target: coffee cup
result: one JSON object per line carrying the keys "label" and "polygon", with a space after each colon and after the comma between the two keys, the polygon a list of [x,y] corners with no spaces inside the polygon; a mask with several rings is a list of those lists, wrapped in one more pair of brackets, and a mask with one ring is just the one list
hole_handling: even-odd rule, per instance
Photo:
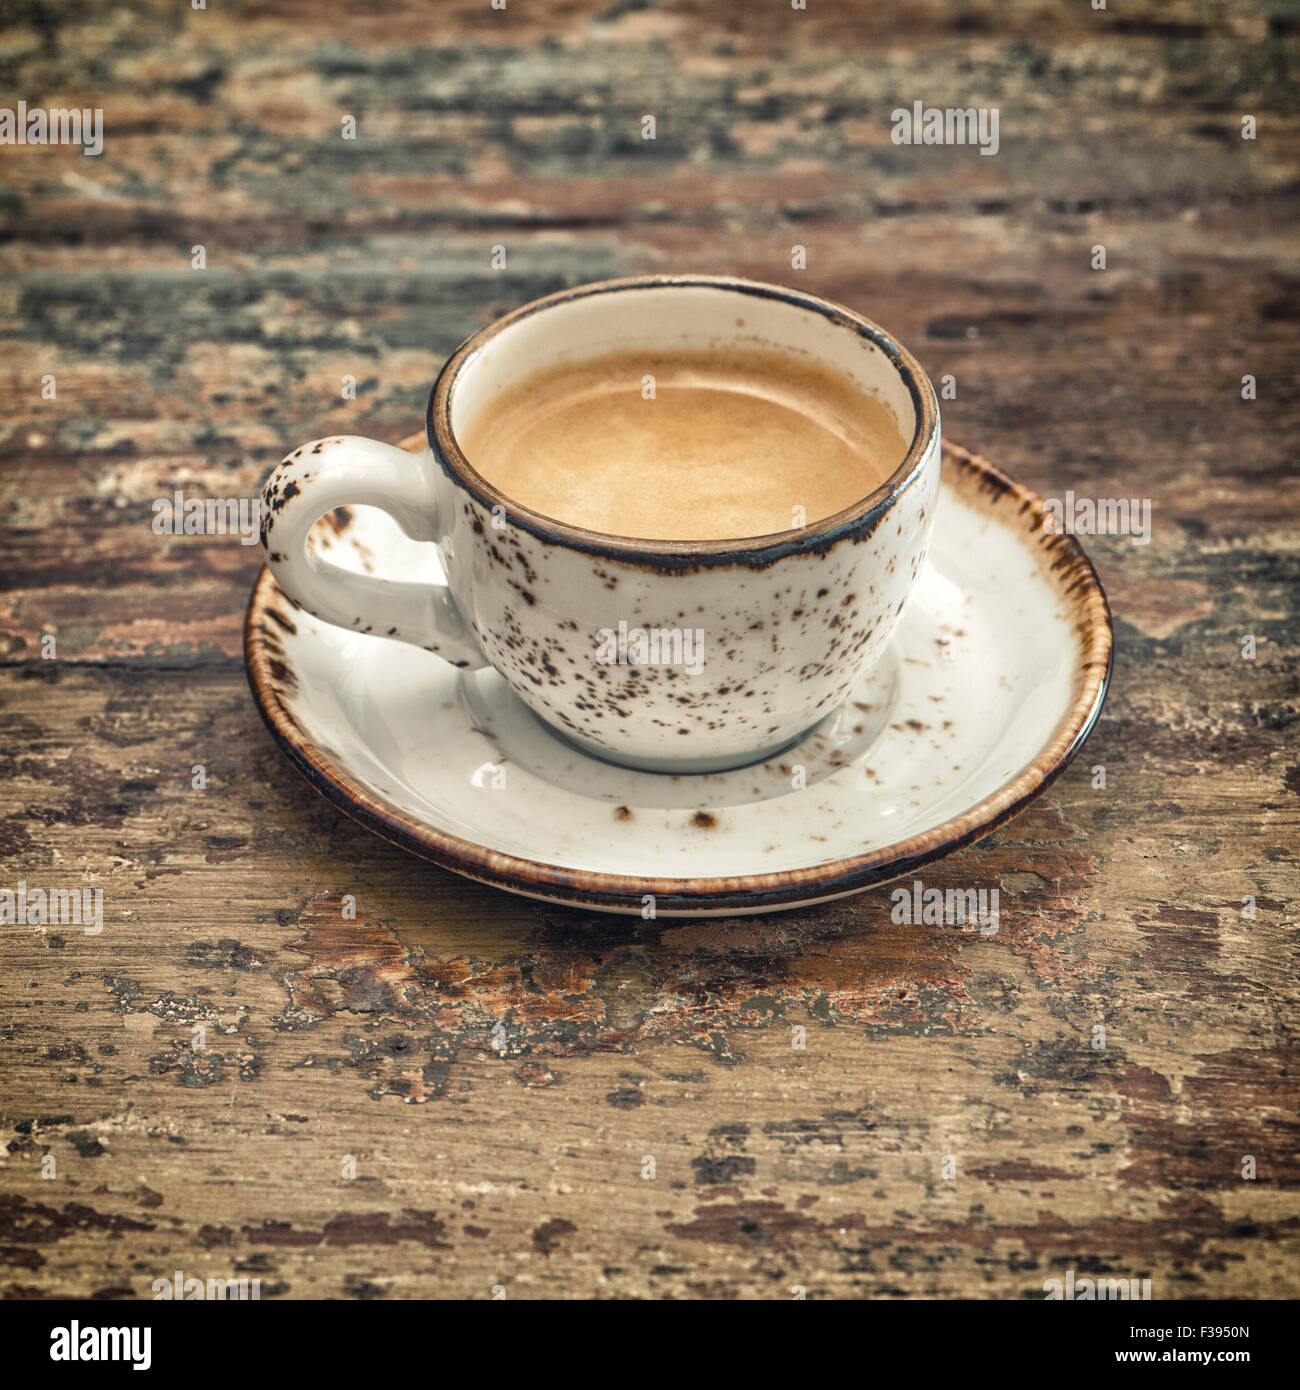
{"label": "coffee cup", "polygon": [[[416,455],[360,436],[332,436],[296,448],[271,475],[261,495],[262,545],[274,578],[293,604],[331,625],[419,646],[468,671],[492,666],[534,714],[583,751],[623,765],[664,773],[704,773],[771,758],[838,707],[885,650],[925,557],[940,483],[940,421],[935,391],[917,361],[886,332],[852,311],[801,291],[726,276],[637,276],[567,289],[519,308],[471,336],[444,365],[428,397],[426,449]],[[860,402],[862,418],[887,416],[896,428],[899,449],[853,499],[829,515],[804,517],[794,495],[790,525],[763,534],[690,538],[692,498],[683,493],[675,522],[672,488],[659,485],[654,510],[682,534],[642,536],[636,510],[597,530],[535,509],[486,477],[466,447],[542,373],[600,371],[643,354],[647,362],[761,359],[768,376],[821,374]],[[445,585],[345,571],[308,543],[314,524],[336,508],[382,508],[411,537],[437,547]],[[599,489],[602,459],[625,463],[618,437],[584,423],[579,410],[568,424],[588,487]],[[680,437],[677,479],[709,464],[689,431]],[[747,529],[743,479],[734,485],[739,529]],[[800,472],[781,447],[767,463]]]}

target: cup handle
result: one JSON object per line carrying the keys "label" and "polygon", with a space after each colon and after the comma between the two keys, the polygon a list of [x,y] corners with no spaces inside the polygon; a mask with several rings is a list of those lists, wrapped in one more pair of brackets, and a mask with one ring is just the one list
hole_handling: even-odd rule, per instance
{"label": "cup handle", "polygon": [[433,483],[428,458],[364,437],[340,436],[307,443],[285,458],[266,482],[261,495],[260,534],[265,558],[280,588],[309,614],[338,627],[387,637],[432,651],[458,667],[473,668],[489,664],[446,586],[398,581],[352,572],[326,560],[308,544],[309,533],[320,518],[336,508],[363,505],[378,507],[388,513],[408,536],[421,541],[436,542]]}

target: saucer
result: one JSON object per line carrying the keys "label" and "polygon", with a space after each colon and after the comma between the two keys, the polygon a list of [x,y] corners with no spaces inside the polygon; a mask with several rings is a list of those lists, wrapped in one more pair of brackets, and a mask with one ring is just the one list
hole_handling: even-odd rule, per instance
{"label": "saucer", "polygon": [[[254,588],[245,624],[246,663],[254,697],[272,735],[311,784],[353,818],[397,845],[466,876],[525,896],[602,911],[656,916],[741,915],[812,905],[888,881],[979,839],[1020,811],[1066,769],[1098,718],[1109,680],[1112,645],[1110,611],[1097,575],[1075,538],[1046,528],[1043,501],[977,456],[945,442],[942,482],[930,550],[887,654],[859,683],[841,708],[768,762],[720,773],[672,776],[617,767],[583,752],[536,719],[493,670],[460,671],[419,648],[329,626],[291,604],[264,567]],[[319,522],[312,540],[337,563],[367,573],[440,582],[436,547],[409,540],[383,512],[358,507]],[[421,435],[401,447],[423,448]]]}

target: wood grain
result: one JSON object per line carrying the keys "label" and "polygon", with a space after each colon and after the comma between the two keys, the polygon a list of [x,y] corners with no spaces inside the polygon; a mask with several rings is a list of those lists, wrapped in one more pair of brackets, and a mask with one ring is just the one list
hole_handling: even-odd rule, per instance
{"label": "wood grain", "polygon": [[[103,107],[104,154],[57,146],[0,148],[0,464],[0,886],[102,888],[104,931],[0,925],[0,1293],[148,1298],[158,1277],[258,1277],[263,1297],[792,1297],[1039,1297],[1053,1275],[1151,1276],[1155,1297],[1279,1297],[1300,1294],[1296,1087],[1299,382],[1297,20],[1282,3],[1073,5],[907,0],[892,7],[594,3],[329,6],[278,1],[194,10],[160,3],[17,6],[0,47],[6,90],[31,104]],[[264,733],[243,681],[239,626],[259,555],[232,536],[156,536],[154,498],[250,496],[282,452],[322,433],[409,434],[442,357],[497,312],[569,283],[639,270],[713,270],[793,283],[854,305],[901,336],[934,378],[955,377],[944,430],[1043,493],[1151,498],[1153,539],[1088,541],[1115,608],[1118,651],[1112,696],[1083,759],[1023,817],[928,874],[932,886],[1000,883],[1003,925],[995,938],[892,925],[887,890],[771,920],[630,924],[513,899],[441,872],[364,833],[307,790]],[[893,146],[888,113],[911,102],[1000,108],[1001,149]]]}

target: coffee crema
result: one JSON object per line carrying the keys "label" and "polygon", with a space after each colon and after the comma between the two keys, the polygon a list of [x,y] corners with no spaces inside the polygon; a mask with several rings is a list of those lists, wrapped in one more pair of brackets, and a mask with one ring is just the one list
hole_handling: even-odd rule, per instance
{"label": "coffee crema", "polygon": [[745,539],[807,526],[855,504],[885,482],[904,460],[908,445],[890,408],[831,369],[774,350],[731,348],[718,351],[621,352],[541,370],[492,399],[458,441],[473,468],[506,497],[554,520],[609,535],[635,539],[683,541]]}

